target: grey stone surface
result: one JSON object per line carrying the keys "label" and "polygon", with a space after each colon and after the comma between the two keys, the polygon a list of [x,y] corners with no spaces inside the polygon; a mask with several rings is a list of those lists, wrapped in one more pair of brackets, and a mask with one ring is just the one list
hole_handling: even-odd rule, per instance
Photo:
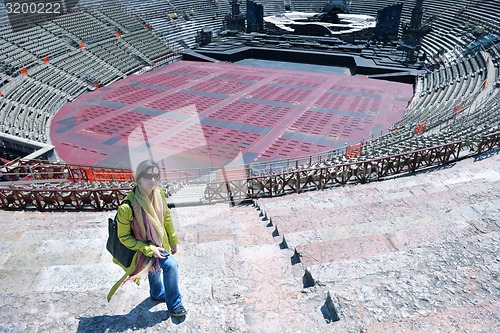
{"label": "grey stone surface", "polygon": [[498,155],[477,162],[471,159],[432,171],[359,186],[344,187],[339,191],[333,190],[258,201],[258,205],[272,221],[273,226],[278,232],[275,236],[296,251],[297,263],[307,271],[304,276],[309,292],[320,295],[326,293],[329,312],[338,314],[339,320],[331,324],[332,330],[341,332],[500,332],[499,300],[500,292],[498,255],[500,248],[500,190],[499,183],[500,159]]}
{"label": "grey stone surface", "polygon": [[250,205],[233,207],[223,204],[173,208],[171,213],[180,238],[179,252],[175,255],[180,265],[180,286],[189,315],[181,320],[168,317],[165,304],[149,300],[147,280],[139,285],[128,283],[121,287],[109,303],[105,299],[109,289],[122,274],[105,249],[107,221],[115,212],[53,212],[49,213],[0,211],[0,240],[4,247],[4,255],[0,257],[0,332],[323,332],[500,332],[499,234],[500,214],[500,155],[494,155],[481,161],[465,160],[451,166],[385,181],[256,201],[261,210]]}

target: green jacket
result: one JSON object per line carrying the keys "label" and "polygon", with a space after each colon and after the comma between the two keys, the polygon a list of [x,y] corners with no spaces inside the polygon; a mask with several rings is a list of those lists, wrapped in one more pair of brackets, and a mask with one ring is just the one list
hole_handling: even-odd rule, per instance
{"label": "green jacket", "polygon": [[[139,241],[133,236],[131,228],[131,223],[133,219],[133,214],[136,214],[128,204],[123,204],[118,207],[117,218],[117,229],[118,237],[125,246],[135,251],[137,251],[129,267],[124,267],[113,257],[113,262],[120,266],[125,272],[121,279],[114,284],[108,294],[107,299],[109,301],[115,292],[125,279],[135,270],[137,257],[140,250],[145,256],[152,257],[156,246]],[[176,233],[166,201],[165,191],[160,190],[161,196],[165,201],[166,211],[164,221],[164,225],[166,232],[163,238],[162,243],[163,248],[170,253],[170,247],[176,246],[178,243],[178,237]],[[135,196],[135,192],[131,191],[124,199],[128,199],[132,202]]]}
{"label": "green jacket", "polygon": [[[148,257],[152,257],[156,246],[139,241],[134,238],[131,228],[131,224],[133,217],[132,209],[128,204],[123,204],[119,206],[117,215],[118,237],[125,246],[135,251],[139,251]],[[170,252],[170,247],[178,245],[178,239],[171,217],[168,207],[167,207],[164,220],[164,225],[166,232],[162,241],[162,245],[165,249],[165,250]],[[135,192],[131,191],[125,198],[132,202],[135,196]],[[160,190],[161,195],[166,205],[166,198],[164,190]]]}

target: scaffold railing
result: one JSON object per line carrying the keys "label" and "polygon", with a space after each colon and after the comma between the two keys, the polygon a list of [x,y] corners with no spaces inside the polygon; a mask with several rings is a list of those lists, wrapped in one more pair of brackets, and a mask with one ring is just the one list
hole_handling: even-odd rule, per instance
{"label": "scaffold railing", "polygon": [[326,165],[314,168],[309,168],[260,176],[254,176],[244,179],[208,183],[205,192],[205,198],[210,202],[233,200],[240,200],[280,196],[293,193],[300,193],[313,190],[321,190],[350,183],[362,183],[400,174],[414,172],[422,169],[455,161],[459,159],[462,142],[453,142],[433,147],[412,151],[405,153],[355,162],[332,165]]}

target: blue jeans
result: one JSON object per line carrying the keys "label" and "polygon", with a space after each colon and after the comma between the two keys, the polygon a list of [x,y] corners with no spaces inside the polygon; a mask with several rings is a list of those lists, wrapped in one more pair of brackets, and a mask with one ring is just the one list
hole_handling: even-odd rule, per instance
{"label": "blue jeans", "polygon": [[160,259],[160,269],[153,275],[150,271],[148,277],[150,288],[150,297],[157,300],[165,300],[167,305],[167,309],[171,311],[178,306],[182,304],[182,298],[178,286],[178,262],[171,254],[165,259]]}

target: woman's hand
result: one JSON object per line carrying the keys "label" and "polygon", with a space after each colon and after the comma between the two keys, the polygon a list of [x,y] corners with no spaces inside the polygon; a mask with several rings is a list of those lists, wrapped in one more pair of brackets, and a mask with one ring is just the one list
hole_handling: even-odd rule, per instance
{"label": "woman's hand", "polygon": [[177,245],[173,246],[171,248],[171,253],[172,255],[176,253],[177,251]]}
{"label": "woman's hand", "polygon": [[153,256],[154,258],[163,259],[167,258],[166,257],[162,255],[162,252],[166,252],[164,248],[162,247],[157,247],[154,249]]}

